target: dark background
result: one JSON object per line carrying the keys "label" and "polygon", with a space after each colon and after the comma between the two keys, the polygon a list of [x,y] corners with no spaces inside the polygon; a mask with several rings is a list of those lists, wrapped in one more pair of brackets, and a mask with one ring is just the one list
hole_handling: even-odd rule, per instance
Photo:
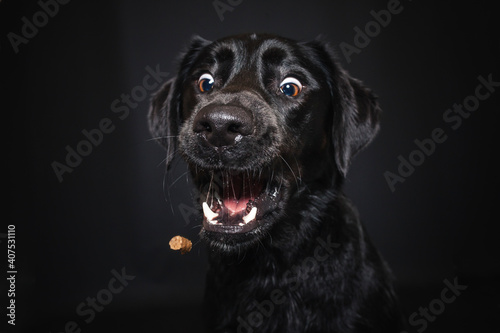
{"label": "dark background", "polygon": [[[382,130],[374,142],[355,159],[347,178],[346,190],[358,208],[371,237],[394,271],[405,310],[409,315],[441,297],[445,279],[468,287],[429,324],[425,332],[492,332],[500,308],[498,238],[498,120],[500,86],[455,131],[442,118],[445,111],[474,93],[480,76],[499,82],[500,45],[498,11],[486,2],[401,1],[402,10],[348,62],[338,47],[343,41],[354,46],[355,26],[363,29],[373,18],[369,11],[386,9],[389,1],[242,1],[219,18],[212,1],[72,1],[62,5],[15,54],[7,33],[22,34],[25,16],[30,23],[42,7],[36,1],[0,1],[2,88],[1,113],[4,132],[3,177],[7,183],[0,234],[2,263],[6,263],[7,224],[16,225],[16,330],[6,324],[7,318],[2,311],[1,324],[7,331],[30,332],[64,332],[66,323],[74,321],[83,332],[198,332],[207,252],[198,239],[199,222],[192,217],[184,218],[180,209],[191,206],[190,190],[183,163],[177,162],[171,175],[165,175],[164,152],[149,136],[146,119],[149,97],[138,102],[124,119],[112,112],[111,103],[143,83],[147,66],[174,75],[177,55],[194,33],[210,40],[241,32],[269,32],[307,41],[321,35],[337,47],[340,61],[353,76],[361,79],[378,94],[383,111]],[[414,141],[429,138],[433,129],[442,127],[447,137],[404,182],[391,191],[383,175],[387,171],[397,173],[399,154],[406,158],[417,148]],[[85,137],[81,131],[96,129],[103,118],[110,118],[114,127],[71,173],[65,173],[60,183],[50,165],[55,161],[65,163],[67,145],[75,149]],[[88,323],[75,311],[79,304],[107,289],[115,270],[135,277]],[[168,240],[179,233],[193,240],[193,251],[183,256],[169,249]],[[1,308],[7,307],[6,280],[2,277]]]}

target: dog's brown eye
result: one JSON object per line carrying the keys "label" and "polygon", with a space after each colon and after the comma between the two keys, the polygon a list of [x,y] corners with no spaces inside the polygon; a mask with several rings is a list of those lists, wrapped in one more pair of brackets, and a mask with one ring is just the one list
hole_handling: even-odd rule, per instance
{"label": "dog's brown eye", "polygon": [[287,96],[294,97],[298,95],[301,92],[302,88],[302,84],[296,79],[292,77],[287,77],[281,82],[280,87],[280,91]]}
{"label": "dog's brown eye", "polygon": [[206,73],[202,75],[201,75],[199,79],[198,80],[198,87],[201,92],[206,92],[210,91],[213,87],[214,83],[214,80],[211,74]]}

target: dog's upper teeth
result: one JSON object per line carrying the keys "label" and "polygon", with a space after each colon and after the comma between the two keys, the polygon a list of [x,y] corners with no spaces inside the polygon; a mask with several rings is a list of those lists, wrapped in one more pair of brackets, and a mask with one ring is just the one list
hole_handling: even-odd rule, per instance
{"label": "dog's upper teeth", "polygon": [[257,207],[253,207],[247,215],[246,215],[242,218],[245,223],[246,224],[255,219],[257,212]]}
{"label": "dog's upper teeth", "polygon": [[206,217],[207,221],[213,224],[215,224],[218,222],[212,220],[214,220],[220,214],[215,213],[211,210],[206,202],[203,202],[202,206],[203,208],[204,216]]}

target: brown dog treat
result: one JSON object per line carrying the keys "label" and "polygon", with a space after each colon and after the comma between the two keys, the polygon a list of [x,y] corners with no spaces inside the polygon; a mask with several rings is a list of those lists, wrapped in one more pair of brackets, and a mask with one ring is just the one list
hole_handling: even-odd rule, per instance
{"label": "brown dog treat", "polygon": [[169,244],[171,249],[174,250],[180,250],[182,255],[190,251],[192,247],[192,242],[188,239],[181,236],[175,236],[170,240]]}

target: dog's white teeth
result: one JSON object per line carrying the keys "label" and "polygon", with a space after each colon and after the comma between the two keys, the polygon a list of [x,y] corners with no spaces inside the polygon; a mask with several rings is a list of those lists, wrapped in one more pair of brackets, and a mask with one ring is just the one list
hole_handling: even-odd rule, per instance
{"label": "dog's white teeth", "polygon": [[245,224],[246,224],[255,219],[257,212],[257,207],[253,207],[249,213],[242,218]]}
{"label": "dog's white teeth", "polygon": [[214,224],[218,223],[216,222],[218,221],[212,221],[220,214],[215,213],[211,210],[206,202],[203,202],[202,206],[203,208],[204,215],[209,223]]}

